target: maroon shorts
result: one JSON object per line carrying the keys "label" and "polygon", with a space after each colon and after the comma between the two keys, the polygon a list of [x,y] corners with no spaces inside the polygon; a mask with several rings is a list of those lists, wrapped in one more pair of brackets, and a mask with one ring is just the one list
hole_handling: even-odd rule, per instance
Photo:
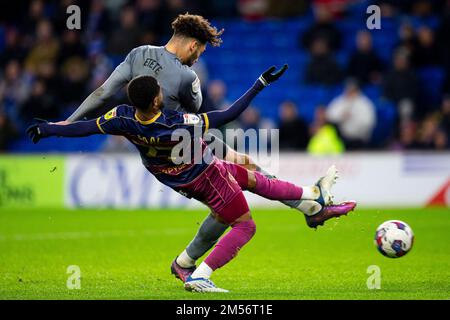
{"label": "maroon shorts", "polygon": [[216,160],[199,176],[194,180],[188,184],[178,188],[179,191],[189,197],[194,198],[206,204],[215,213],[221,218],[228,223],[233,223],[236,219],[249,212],[249,208],[242,190],[233,175],[236,171],[233,166],[237,165],[221,160]]}

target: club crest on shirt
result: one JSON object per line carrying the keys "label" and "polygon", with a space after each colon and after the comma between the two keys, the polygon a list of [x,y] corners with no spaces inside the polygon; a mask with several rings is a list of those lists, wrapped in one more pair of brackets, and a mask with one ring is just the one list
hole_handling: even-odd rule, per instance
{"label": "club crest on shirt", "polygon": [[200,122],[200,117],[194,114],[184,114],[183,116],[184,120],[184,124],[193,125],[199,124]]}
{"label": "club crest on shirt", "polygon": [[104,117],[106,121],[107,120],[108,120],[115,117],[116,115],[116,108],[113,108],[113,109],[106,113]]}

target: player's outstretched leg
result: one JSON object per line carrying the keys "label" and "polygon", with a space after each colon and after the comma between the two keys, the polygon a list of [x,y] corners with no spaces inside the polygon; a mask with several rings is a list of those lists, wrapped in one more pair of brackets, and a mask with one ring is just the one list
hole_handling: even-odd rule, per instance
{"label": "player's outstretched leg", "polygon": [[225,161],[224,164],[242,189],[250,191],[263,197],[272,200],[311,200],[318,204],[317,212],[326,206],[332,204],[333,198],[331,191],[332,186],[335,184],[337,177],[337,171],[335,166],[331,166],[324,177],[320,178],[318,182],[312,186],[298,186],[292,183],[276,178],[269,178],[259,172],[251,171],[239,165]]}
{"label": "player's outstretched leg", "polygon": [[[277,177],[266,171],[252,160],[249,155],[242,153],[236,151],[227,145],[223,142],[222,142],[225,146],[225,159],[230,162],[241,165],[250,171],[258,172],[270,179],[276,178]],[[306,215],[310,215],[314,214],[318,212],[317,207],[318,209],[317,202],[310,200],[305,200],[298,199],[294,200],[279,200],[284,204],[290,208],[298,210]]]}
{"label": "player's outstretched leg", "polygon": [[[325,176],[321,177],[313,187],[299,187],[285,181],[274,178],[270,179],[260,173],[249,171],[243,167],[230,163],[226,163],[230,173],[232,173],[242,189],[250,191],[269,199],[276,200],[294,198],[298,199],[299,197],[305,201],[310,201],[313,203],[310,214],[305,214],[306,224],[312,228],[317,228],[317,226],[322,225],[329,219],[345,215],[356,207],[356,201],[347,201],[337,204],[332,203],[334,197],[331,192],[331,188],[335,183],[338,177],[336,168],[334,165],[329,168]],[[320,189],[320,196],[315,198],[314,188]]]}
{"label": "player's outstretched leg", "polygon": [[242,220],[234,223],[231,229],[216,245],[213,250],[194,272],[191,276],[188,277],[185,283],[185,289],[189,291],[202,292],[228,292],[224,289],[218,288],[211,282],[210,277],[213,272],[219,268],[222,267],[235,257],[243,246],[249,242],[256,232],[256,226],[249,213],[248,214],[249,219]]}
{"label": "player's outstretched leg", "polygon": [[181,252],[177,258],[172,262],[171,269],[172,274],[177,278],[184,282],[185,282],[187,277],[191,275],[196,270],[195,262],[217,243],[218,240],[229,226],[220,222],[210,213],[203,222],[196,235],[183,252]]}

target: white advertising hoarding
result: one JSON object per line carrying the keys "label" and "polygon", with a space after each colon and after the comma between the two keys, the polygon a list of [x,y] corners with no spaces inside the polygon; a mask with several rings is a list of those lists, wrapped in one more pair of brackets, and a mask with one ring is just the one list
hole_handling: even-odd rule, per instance
{"label": "white advertising hoarding", "polygon": [[[331,164],[336,164],[341,175],[334,189],[336,200],[355,199],[360,205],[373,207],[378,206],[424,206],[437,199],[450,205],[450,153],[433,154],[371,153],[358,153],[332,157],[316,157],[300,153],[280,154],[278,177],[300,185],[311,185],[324,173]],[[187,199],[158,182],[143,166],[138,155],[97,155],[68,156],[66,164],[65,185],[65,204],[70,207],[108,207],[127,208],[194,207],[203,205],[194,200]],[[248,201],[252,207],[281,206],[278,202],[265,200],[246,191]]]}

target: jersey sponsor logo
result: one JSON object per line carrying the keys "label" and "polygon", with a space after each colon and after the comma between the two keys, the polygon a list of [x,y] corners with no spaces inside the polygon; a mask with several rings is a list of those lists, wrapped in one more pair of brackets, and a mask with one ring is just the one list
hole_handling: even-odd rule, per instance
{"label": "jersey sponsor logo", "polygon": [[200,90],[200,81],[198,77],[196,76],[195,80],[192,83],[192,90],[194,93],[198,93]]}
{"label": "jersey sponsor logo", "polygon": [[194,114],[184,114],[183,116],[184,120],[184,124],[191,125],[196,125],[200,123],[200,117]]}
{"label": "jersey sponsor logo", "polygon": [[112,119],[112,118],[116,117],[116,113],[117,109],[116,111],[117,108],[114,108],[108,112],[104,115],[104,119],[107,120]]}

